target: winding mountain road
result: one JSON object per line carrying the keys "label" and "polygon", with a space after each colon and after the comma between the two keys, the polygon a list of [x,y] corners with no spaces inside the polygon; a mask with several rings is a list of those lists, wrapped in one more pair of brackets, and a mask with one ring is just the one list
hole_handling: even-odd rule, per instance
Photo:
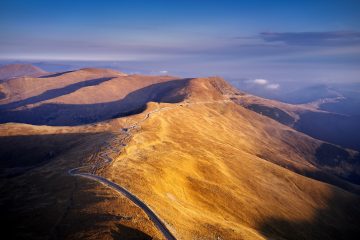
{"label": "winding mountain road", "polygon": [[[105,152],[98,153],[99,158],[103,160],[103,162],[85,166],[74,168],[68,170],[68,174],[74,176],[78,176],[92,180],[96,181],[112,189],[126,197],[143,210],[154,224],[167,240],[176,240],[175,236],[169,230],[161,219],[141,200],[139,198],[123,187],[101,176],[90,173],[82,172],[78,172],[82,169],[87,168],[99,168],[111,163],[112,159],[107,152],[114,150],[109,143]],[[230,102],[230,100],[221,100],[219,101],[208,101],[204,102],[184,103],[177,104],[171,107],[158,108],[147,113],[144,118],[126,128],[120,129],[126,136],[120,141],[124,141],[126,138],[131,136],[130,130],[137,128],[142,123],[148,119],[151,115],[159,112],[168,110],[173,109],[179,107],[192,105],[197,104],[215,103],[224,102]],[[121,147],[119,151],[127,145],[121,142]]]}
{"label": "winding mountain road", "polygon": [[167,240],[176,240],[176,239],[166,226],[156,214],[142,201],[137,197],[124,188],[113,182],[103,177],[96,175],[88,173],[76,173],[72,175],[84,177],[98,182],[122,194],[134,203],[143,210],[154,224]]}

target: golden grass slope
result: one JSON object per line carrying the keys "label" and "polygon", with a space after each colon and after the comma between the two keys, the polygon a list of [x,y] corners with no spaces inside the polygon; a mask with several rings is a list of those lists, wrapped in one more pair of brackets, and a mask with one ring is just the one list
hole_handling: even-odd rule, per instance
{"label": "golden grass slope", "polygon": [[[274,121],[232,103],[213,103],[179,107],[154,115],[142,125],[142,129],[136,134],[126,149],[126,153],[119,156],[107,170],[106,176],[130,190],[146,202],[167,222],[169,227],[179,239],[262,239],[270,237],[277,239],[333,239],[334,233],[347,238],[349,234],[359,232],[359,196],[322,182],[317,181],[295,173],[278,165],[311,171],[316,169],[310,162],[315,150],[320,143]],[[200,84],[205,84],[203,80],[198,80]]]}
{"label": "golden grass slope", "polygon": [[[358,187],[316,167],[314,154],[322,142],[311,138],[277,122],[229,101],[230,96],[244,96],[241,92],[234,89],[220,78],[199,78],[171,86],[164,98],[175,99],[179,96],[187,96],[182,104],[149,103],[144,113],[97,123],[72,127],[52,127],[9,123],[0,125],[0,136],[8,144],[7,137],[22,137],[22,151],[27,154],[46,145],[46,150],[61,145],[67,146],[47,163],[16,177],[3,180],[0,185],[1,193],[0,204],[8,207],[4,213],[6,223],[10,224],[9,230],[24,238],[35,239],[44,236],[58,236],[62,239],[114,239],[162,238],[146,216],[124,198],[97,184],[68,175],[68,169],[93,163],[99,149],[122,128],[142,119],[146,113],[159,107],[175,107],[155,114],[141,124],[141,129],[135,132],[124,153],[120,154],[107,168],[98,173],[128,189],[152,208],[165,222],[178,239],[348,239],[359,232],[360,213]],[[85,87],[52,101],[77,103],[106,101],[151,84],[169,81],[171,77],[147,77],[134,75],[130,76],[117,76],[94,87]],[[114,74],[94,69],[87,69],[51,77],[63,81],[68,81],[66,75],[76,73],[76,81]],[[28,94],[17,79],[18,88],[26,93],[20,96],[25,98],[58,86],[48,79],[51,86]],[[38,135],[50,143],[43,146],[33,139]],[[323,182],[313,179],[319,176]]]}

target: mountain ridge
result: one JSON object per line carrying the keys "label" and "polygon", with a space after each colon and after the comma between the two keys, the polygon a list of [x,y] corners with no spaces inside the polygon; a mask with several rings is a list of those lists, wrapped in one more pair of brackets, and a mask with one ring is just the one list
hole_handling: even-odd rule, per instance
{"label": "mountain ridge", "polygon": [[[291,105],[256,97],[236,89],[220,77],[194,78],[182,78],[167,76],[124,75],[111,71],[99,69],[85,69],[33,78],[17,78],[1,84],[8,94],[7,100],[1,102],[0,127],[0,157],[7,160],[2,162],[0,175],[4,180],[0,201],[6,209],[5,215],[16,233],[36,237],[52,235],[50,230],[56,228],[65,240],[97,233],[97,238],[110,238],[112,232],[122,228],[125,233],[135,232],[143,236],[162,237],[143,212],[135,208],[129,201],[97,183],[68,174],[69,170],[81,168],[86,173],[96,175],[128,190],[150,208],[160,218],[175,237],[187,239],[194,237],[232,239],[331,239],[335,235],[345,239],[360,232],[356,224],[360,218],[358,177],[360,176],[359,153],[311,137],[296,130],[274,118],[249,107],[253,104],[262,104],[268,108],[276,107],[294,118],[303,111],[325,112],[310,105]],[[27,220],[37,211],[34,221]],[[58,215],[64,216],[59,224]],[[44,207],[34,210],[34,205]],[[32,231],[36,223],[37,232]],[[106,163],[103,156],[109,156]]]}

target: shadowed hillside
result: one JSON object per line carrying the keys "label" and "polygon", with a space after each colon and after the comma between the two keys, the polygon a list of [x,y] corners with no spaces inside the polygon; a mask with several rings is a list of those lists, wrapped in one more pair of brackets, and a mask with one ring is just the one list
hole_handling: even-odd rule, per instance
{"label": "shadowed hillside", "polygon": [[304,112],[301,117],[296,123],[294,127],[298,130],[307,134],[315,138],[323,140],[334,143],[340,145],[344,147],[360,150],[360,116],[349,116],[332,113],[324,113],[308,112]]}
{"label": "shadowed hillside", "polygon": [[345,240],[350,239],[360,234],[360,229],[358,225],[360,219],[359,198],[350,195],[335,188],[329,195],[328,199],[321,203],[321,207],[315,211],[309,219],[300,219],[298,220],[279,216],[266,219],[259,225],[260,231],[269,239],[287,239],[291,240],[306,239],[317,239],[332,240],[330,239]]}
{"label": "shadowed hillside", "polygon": [[73,147],[75,143],[85,138],[88,134],[56,134],[52,135],[18,136],[6,136],[0,137],[0,157],[2,160],[0,163],[0,169],[4,171],[8,170],[9,171],[8,175],[20,173],[37,166],[40,166],[47,163],[57,156],[62,154]]}
{"label": "shadowed hillside", "polygon": [[[59,134],[58,131],[70,131],[66,128],[56,128],[46,127],[46,131],[40,127],[13,125],[22,130],[25,135],[5,136],[0,136],[1,173],[0,190],[1,194],[0,203],[1,216],[0,221],[4,229],[3,234],[12,236],[12,239],[97,239],[110,238],[121,239],[125,236],[129,239],[150,239],[154,238],[161,239],[156,230],[142,212],[131,204],[126,198],[120,197],[101,185],[81,179],[74,178],[67,173],[69,168],[81,165],[94,158],[95,151],[103,146],[105,142],[114,138],[114,134],[107,132],[100,132],[94,126],[86,130],[82,128],[71,129],[74,133]],[[82,133],[75,133],[81,129]],[[49,134],[40,134],[48,131]]]}
{"label": "shadowed hillside", "polygon": [[[245,95],[233,97],[232,100],[242,106],[273,119],[281,123],[291,127],[312,137],[348,148],[360,150],[360,130],[358,122],[360,122],[360,118],[356,113],[356,101],[351,99],[346,102],[352,103],[345,105],[344,99],[332,98],[317,101],[312,103],[296,105],[283,103],[273,100],[266,99],[251,95]],[[349,112],[351,108],[355,115],[347,115],[334,112],[327,112],[325,109],[334,110],[341,112],[338,107],[328,107],[331,106],[337,106],[338,104],[342,104],[348,107],[345,111]],[[326,106],[323,111],[322,105]]]}

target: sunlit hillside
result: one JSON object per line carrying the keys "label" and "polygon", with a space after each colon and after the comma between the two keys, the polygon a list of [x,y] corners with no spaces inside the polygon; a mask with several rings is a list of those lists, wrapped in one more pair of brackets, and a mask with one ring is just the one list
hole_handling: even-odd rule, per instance
{"label": "sunlit hillside", "polygon": [[[252,96],[236,89],[220,77],[179,79],[172,77],[164,77],[133,75],[124,75],[115,71],[96,69],[87,69],[40,78],[13,78],[4,85],[8,98],[2,101],[2,111],[8,114],[14,113],[24,122],[33,123],[33,109],[55,103],[57,111],[51,112],[52,118],[35,114],[36,119],[50,123],[70,123],[77,126],[53,126],[13,123],[2,115],[4,123],[0,125],[2,193],[1,202],[4,207],[5,225],[20,238],[36,239],[42,236],[57,236],[63,239],[164,239],[164,234],[144,210],[135,205],[128,197],[93,180],[85,179],[72,173],[92,174],[97,177],[102,177],[132,193],[156,214],[176,239],[307,239],[346,239],[359,233],[360,210],[358,206],[360,187],[355,184],[359,173],[358,152],[314,139],[280,122],[273,113],[275,108],[297,120],[303,111],[323,112],[312,105],[291,105]],[[31,84],[33,90],[29,92],[22,84],[29,81],[37,83],[43,79],[50,84]],[[119,75],[88,86],[86,82],[108,75]],[[252,108],[256,104],[271,110],[268,115]],[[81,106],[70,111],[67,106]],[[67,88],[75,83],[77,88]]]}
{"label": "sunlit hillside", "polygon": [[[140,130],[136,133],[126,149],[106,170],[105,176],[130,189],[152,207],[163,218],[178,237],[182,239],[198,238],[243,239],[260,239],[270,237],[289,239],[331,239],[333,233],[342,235],[344,239],[359,231],[356,223],[359,219],[359,209],[355,203],[360,201],[358,196],[342,189],[313,179],[311,175],[321,174],[315,163],[315,151],[322,143],[295,131],[274,121],[229,102],[203,103],[184,105],[154,115],[142,125]],[[357,193],[360,188],[330,175],[324,181],[337,181]],[[204,86],[204,78],[192,83],[198,87]],[[294,169],[304,175],[295,173],[288,169]],[[341,204],[334,205],[334,199]],[[196,103],[195,96],[191,102]]]}

